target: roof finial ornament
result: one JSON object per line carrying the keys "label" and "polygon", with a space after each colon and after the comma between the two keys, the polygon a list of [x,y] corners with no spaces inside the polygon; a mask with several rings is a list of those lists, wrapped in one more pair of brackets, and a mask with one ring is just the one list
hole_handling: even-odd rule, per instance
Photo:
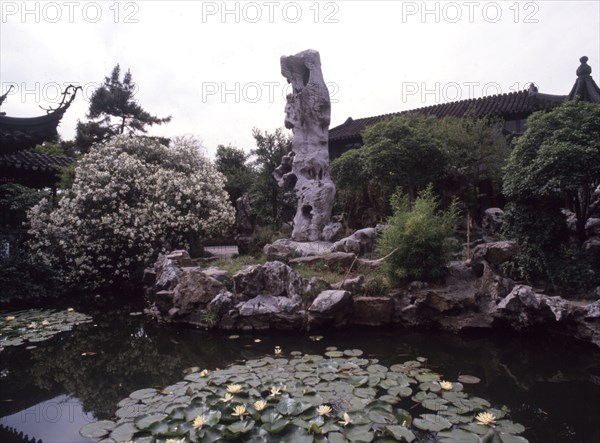
{"label": "roof finial ornament", "polygon": [[587,64],[588,58],[587,56],[582,56],[580,59],[581,64],[578,68],[576,72],[577,76],[580,77],[591,75],[592,70],[590,66]]}

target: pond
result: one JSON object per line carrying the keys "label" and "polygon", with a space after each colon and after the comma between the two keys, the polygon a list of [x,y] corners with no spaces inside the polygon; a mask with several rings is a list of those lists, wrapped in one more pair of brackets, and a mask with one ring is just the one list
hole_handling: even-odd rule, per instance
{"label": "pond", "polygon": [[361,330],[323,332],[320,340],[310,339],[310,334],[284,335],[278,333],[238,335],[215,334],[197,330],[158,326],[143,315],[131,316],[129,308],[107,313],[92,313],[94,321],[76,326],[73,331],[61,333],[28,349],[26,345],[6,347],[0,354],[0,442],[26,442],[16,435],[21,432],[28,437],[45,442],[74,443],[92,441],[79,435],[79,429],[90,421],[113,418],[119,401],[135,390],[148,387],[161,388],[181,380],[185,369],[194,366],[210,369],[221,368],[236,362],[273,355],[275,346],[280,346],[283,356],[292,351],[323,354],[328,346],[362,349],[369,358],[376,358],[387,365],[421,357],[426,358],[428,366],[448,380],[456,380],[462,373],[481,378],[481,383],[469,385],[469,393],[488,399],[496,409],[507,405],[512,419],[528,428],[523,435],[531,442],[592,443],[600,442],[600,354],[596,348],[551,336],[508,336],[504,334],[461,336],[437,333]]}

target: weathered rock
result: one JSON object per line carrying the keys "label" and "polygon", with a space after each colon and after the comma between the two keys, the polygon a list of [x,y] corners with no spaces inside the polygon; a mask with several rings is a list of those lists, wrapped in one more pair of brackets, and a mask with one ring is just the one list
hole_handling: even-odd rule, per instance
{"label": "weathered rock", "polygon": [[339,289],[337,288],[333,288],[332,285],[325,280],[319,277],[311,277],[307,284],[305,288],[304,299],[307,300],[314,300],[321,292],[332,289]]}
{"label": "weathered rock", "polygon": [[522,285],[517,285],[498,305],[498,312],[497,317],[509,322],[515,329],[519,330],[530,326],[548,323],[554,323],[560,321],[568,311],[569,306],[567,301],[557,296],[552,297],[534,292],[530,286]]}
{"label": "weathered rock", "polygon": [[320,293],[314,300],[309,308],[309,314],[330,315],[338,312],[348,305],[351,299],[351,295],[348,291],[338,290],[328,290]]}
{"label": "weathered rock", "polygon": [[352,294],[363,294],[365,290],[365,278],[362,274],[358,276],[350,279],[346,279],[333,285],[333,288],[336,289],[346,290]]}
{"label": "weathered rock", "polygon": [[338,290],[328,290],[320,293],[312,303],[308,310],[308,325],[309,329],[322,326],[333,327],[339,327],[346,324],[349,312],[351,308],[351,296],[348,291]]}
{"label": "weathered rock", "polygon": [[378,232],[377,228],[365,228],[355,232],[351,236],[344,238],[333,244],[332,249],[334,251],[339,251],[358,254],[363,254],[372,251],[376,243]]}
{"label": "weathered rock", "polygon": [[189,312],[199,307],[206,307],[219,293],[224,287],[223,283],[210,277],[198,268],[183,274],[178,285],[175,287],[173,300],[174,306],[178,308],[182,311]]}
{"label": "weathered rock", "polygon": [[350,321],[352,324],[368,326],[382,326],[391,323],[393,316],[395,303],[392,297],[353,297],[353,314]]}
{"label": "weathered rock", "polygon": [[500,233],[504,220],[504,211],[499,208],[490,208],[485,210],[484,214],[482,218],[482,226],[483,230],[486,235],[493,236]]}
{"label": "weathered rock", "polygon": [[281,57],[281,73],[292,85],[292,93],[287,95],[285,126],[293,131],[292,154],[284,157],[282,165],[273,173],[280,186],[293,187],[296,191],[298,202],[292,235],[294,241],[317,241],[323,239],[322,233],[325,227],[330,221],[335,194],[335,186],[329,174],[328,130],[330,122],[330,103],[329,92],[323,78],[319,53],[313,50],[307,50],[293,56]]}
{"label": "weathered rock", "polygon": [[263,294],[267,294],[276,297],[286,297],[296,304],[300,303],[304,292],[307,285],[304,279],[285,263],[277,261],[268,262],[263,265],[254,265],[240,271],[233,277],[237,293],[247,298],[252,298]]}
{"label": "weathered rock", "polygon": [[342,223],[338,222],[332,222],[327,224],[323,230],[322,237],[323,240],[328,242],[332,241],[343,231],[343,227]]}
{"label": "weathered rock", "polygon": [[167,259],[171,260],[178,266],[182,268],[185,267],[192,267],[197,266],[190,257],[188,252],[185,250],[176,250],[171,252],[165,256]]}
{"label": "weathered rock", "polygon": [[286,297],[276,296],[265,294],[261,294],[244,303],[239,310],[240,316],[253,316],[269,314],[288,313],[292,313],[297,310],[299,304],[292,302],[292,300]]}
{"label": "weathered rock", "polygon": [[600,218],[589,218],[586,223],[585,225],[586,235],[589,237],[600,237]]}
{"label": "weathered rock", "polygon": [[356,255],[352,253],[338,252],[333,252],[322,255],[314,256],[299,257],[290,260],[290,263],[296,264],[317,265],[317,264],[326,266],[329,269],[338,269],[340,270],[347,269],[352,265],[356,258]]}
{"label": "weathered rock", "polygon": [[514,257],[518,252],[518,244],[514,241],[500,241],[496,242],[486,243],[479,245],[474,249],[472,261],[475,262],[480,262],[484,260],[494,266],[500,265]]}
{"label": "weathered rock", "polygon": [[226,285],[232,282],[232,279],[228,272],[214,267],[210,267],[201,271],[208,276]]}
{"label": "weathered rock", "polygon": [[154,286],[154,290],[157,291],[172,290],[179,283],[179,279],[183,272],[176,262],[163,255],[160,255],[157,260],[154,266],[154,272],[156,276],[156,280]]}
{"label": "weathered rock", "polygon": [[447,265],[448,273],[446,280],[446,284],[450,285],[459,282],[469,281],[473,281],[476,277],[475,273],[470,265],[469,265],[463,261],[452,261]]}
{"label": "weathered rock", "polygon": [[232,293],[224,289],[222,289],[211,301],[208,306],[210,310],[216,313],[220,316],[230,312],[235,306],[238,302],[238,298]]}
{"label": "weathered rock", "polygon": [[595,254],[600,254],[600,238],[592,238],[585,241],[582,246],[583,250],[590,254],[597,255]]}
{"label": "weathered rock", "polygon": [[280,260],[287,261],[293,258],[299,257],[323,255],[331,252],[332,243],[319,241],[311,242],[301,242],[285,239],[279,239],[272,243],[264,246],[263,251],[269,260]]}

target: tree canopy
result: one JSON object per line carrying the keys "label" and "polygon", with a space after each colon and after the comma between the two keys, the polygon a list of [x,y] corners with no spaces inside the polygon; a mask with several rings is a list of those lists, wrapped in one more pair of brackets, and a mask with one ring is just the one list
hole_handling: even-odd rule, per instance
{"label": "tree canopy", "polygon": [[240,148],[230,145],[218,145],[215,158],[215,165],[218,171],[226,177],[227,181],[225,188],[233,205],[235,205],[237,199],[241,197],[244,193],[248,192],[255,178],[255,172],[248,162],[250,155]]}
{"label": "tree canopy", "polygon": [[[593,272],[594,263],[600,264],[600,258],[593,256],[593,249],[586,251],[583,247],[586,240],[586,222],[598,208],[599,196],[597,190],[600,183],[600,105],[586,102],[568,101],[552,111],[535,113],[528,120],[528,131],[516,143],[505,169],[504,182],[504,192],[510,202],[506,226],[507,234],[518,241],[521,248],[520,261],[523,274],[531,278],[540,277],[547,279],[557,286],[576,285],[587,285],[600,281],[598,271]],[[575,228],[577,235],[577,245],[572,244],[568,229],[567,220],[561,209],[566,207],[575,213]]]}
{"label": "tree canopy", "polygon": [[499,188],[502,166],[509,152],[507,142],[501,133],[501,126],[499,122],[471,117],[458,119],[449,117],[442,119],[415,114],[409,114],[389,119],[368,127],[363,133],[364,147],[349,151],[331,163],[331,174],[336,184],[343,211],[348,215],[349,224],[355,228],[364,223],[364,212],[372,210],[382,218],[391,214],[390,198],[398,188],[413,201],[417,194],[431,183],[447,205],[455,195],[464,207],[476,216],[479,208],[479,200],[483,192],[481,186],[484,180]]}
{"label": "tree canopy", "polygon": [[252,207],[261,223],[279,225],[284,221],[292,218],[295,210],[295,196],[294,191],[287,190],[280,188],[272,174],[281,162],[282,157],[289,152],[291,144],[291,138],[282,128],[278,128],[273,132],[264,131],[254,128],[252,133],[256,143],[256,148],[250,152],[254,157],[254,165],[258,174],[252,186],[251,193]]}
{"label": "tree canopy", "polygon": [[79,150],[85,154],[94,143],[105,142],[116,135],[127,133],[133,135],[147,134],[147,127],[167,123],[171,120],[171,116],[160,118],[151,114],[142,108],[134,97],[138,89],[132,78],[132,73],[128,70],[121,81],[120,75],[122,71],[117,63],[109,77],[105,77],[103,84],[92,94],[87,118],[91,121],[85,122],[79,121],[77,125],[76,144]]}

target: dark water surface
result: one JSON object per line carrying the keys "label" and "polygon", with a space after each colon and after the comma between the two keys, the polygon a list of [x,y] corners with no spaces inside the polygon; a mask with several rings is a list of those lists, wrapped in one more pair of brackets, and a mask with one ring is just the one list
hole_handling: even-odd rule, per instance
{"label": "dark water surface", "polygon": [[163,387],[183,379],[183,369],[194,366],[210,369],[226,366],[237,361],[272,354],[275,346],[281,346],[284,354],[296,350],[308,353],[321,353],[330,345],[341,349],[358,348],[387,365],[425,356],[430,367],[452,382],[461,374],[475,375],[483,381],[477,385],[465,385],[468,392],[486,398],[496,407],[509,406],[513,420],[528,428],[524,435],[531,443],[600,443],[600,352],[595,348],[552,336],[509,337],[496,335],[481,337],[431,333],[410,333],[393,331],[349,330],[326,333],[321,341],[310,341],[309,335],[255,334],[232,339],[225,335],[187,329],[160,327],[142,316],[133,317],[124,312],[94,315],[94,323],[79,325],[71,332],[61,334],[28,350],[23,346],[6,348],[0,355],[0,442],[21,441],[5,431],[10,428],[46,443],[73,443],[89,441],[78,434],[79,428],[91,420],[113,418],[117,403],[133,391],[145,387]]}

